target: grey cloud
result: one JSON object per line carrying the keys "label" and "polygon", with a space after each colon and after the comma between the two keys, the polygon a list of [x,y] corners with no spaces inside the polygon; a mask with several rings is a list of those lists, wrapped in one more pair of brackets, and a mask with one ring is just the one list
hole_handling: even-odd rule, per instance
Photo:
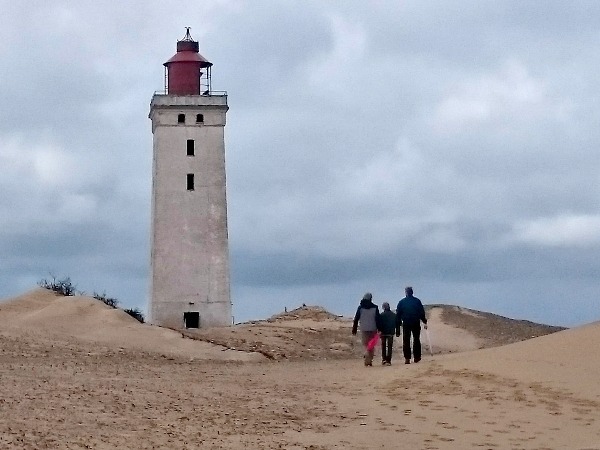
{"label": "grey cloud", "polygon": [[[463,2],[351,2],[337,5],[320,2],[205,2],[182,17],[158,1],[110,5],[103,3],[40,2],[32,7],[7,2],[0,29],[3,56],[0,119],[0,186],[4,194],[0,200],[2,267],[0,297],[15,293],[51,270],[70,276],[85,290],[99,289],[142,307],[147,291],[151,148],[151,130],[147,116],[151,94],[163,86],[163,63],[175,52],[175,43],[190,25],[203,53],[213,64],[213,87],[230,93],[226,142],[233,300],[237,319],[281,311],[284,305],[313,300],[337,312],[351,312],[365,289],[393,301],[406,283],[416,284],[426,300],[443,301],[564,325],[591,318],[595,310],[590,300],[598,286],[597,242],[584,233],[556,245],[522,231],[527,224],[550,224],[549,229],[571,226],[554,218],[577,216],[595,224],[600,193],[596,24],[599,10],[595,2]],[[38,154],[62,156],[72,170],[66,178],[53,166],[39,171]],[[560,305],[569,292],[582,293],[569,311]],[[59,208],[73,213],[70,221],[51,216]],[[578,229],[561,231],[568,238]]]}

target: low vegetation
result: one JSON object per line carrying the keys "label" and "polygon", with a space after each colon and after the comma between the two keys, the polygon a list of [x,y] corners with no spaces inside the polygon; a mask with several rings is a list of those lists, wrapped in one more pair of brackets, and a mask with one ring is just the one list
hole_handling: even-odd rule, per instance
{"label": "low vegetation", "polygon": [[131,316],[139,321],[139,322],[144,323],[145,319],[144,315],[143,314],[138,308],[133,308],[135,309],[125,309],[124,311]]}
{"label": "low vegetation", "polygon": [[70,277],[66,277],[62,279],[58,280],[54,275],[51,275],[52,279],[51,280],[43,279],[38,282],[38,285],[43,288],[54,291],[58,294],[65,296],[72,296],[77,294],[78,292],[75,285],[72,284]]}
{"label": "low vegetation", "polygon": [[94,292],[93,297],[94,298],[113,308],[117,308],[119,302],[116,298],[107,297],[106,293],[100,294]]}

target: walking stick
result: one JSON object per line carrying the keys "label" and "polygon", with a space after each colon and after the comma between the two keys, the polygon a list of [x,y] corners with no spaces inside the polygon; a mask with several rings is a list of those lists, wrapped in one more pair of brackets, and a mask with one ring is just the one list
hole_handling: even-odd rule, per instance
{"label": "walking stick", "polygon": [[433,351],[431,343],[431,341],[428,329],[426,327],[425,331],[428,343],[429,351],[430,351],[430,355],[433,356]]}

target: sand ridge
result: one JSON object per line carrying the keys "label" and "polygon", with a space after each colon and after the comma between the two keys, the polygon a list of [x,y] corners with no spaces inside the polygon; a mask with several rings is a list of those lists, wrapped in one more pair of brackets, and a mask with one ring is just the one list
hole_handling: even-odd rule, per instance
{"label": "sand ridge", "polygon": [[142,324],[122,310],[112,308],[93,298],[84,296],[70,297],[63,297],[45,289],[37,289],[16,298],[0,303],[0,325],[4,333],[11,335],[26,333],[31,336],[37,336],[41,339],[45,338],[72,341],[86,341],[106,346],[110,348],[128,349],[151,353],[183,356],[193,358],[216,360],[247,361],[261,361],[265,357],[257,353],[242,352],[214,345],[207,342],[199,342],[186,339],[178,331]]}

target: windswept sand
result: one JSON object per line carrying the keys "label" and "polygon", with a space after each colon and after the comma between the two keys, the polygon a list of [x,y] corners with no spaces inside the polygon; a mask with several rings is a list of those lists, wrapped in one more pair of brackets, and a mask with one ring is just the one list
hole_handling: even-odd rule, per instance
{"label": "windswept sand", "polygon": [[36,290],[0,305],[0,449],[81,448],[274,449],[600,449],[600,357],[595,350],[600,339],[600,322],[504,346],[486,349],[494,339],[443,323],[441,307],[430,309],[430,331],[435,353],[433,357],[426,352],[420,364],[403,365],[400,346],[396,346],[393,366],[364,368],[357,339],[350,336],[350,321],[311,309],[300,310],[274,320],[197,333],[192,340],[178,332],[145,325],[90,298],[60,298],[45,290]]}

